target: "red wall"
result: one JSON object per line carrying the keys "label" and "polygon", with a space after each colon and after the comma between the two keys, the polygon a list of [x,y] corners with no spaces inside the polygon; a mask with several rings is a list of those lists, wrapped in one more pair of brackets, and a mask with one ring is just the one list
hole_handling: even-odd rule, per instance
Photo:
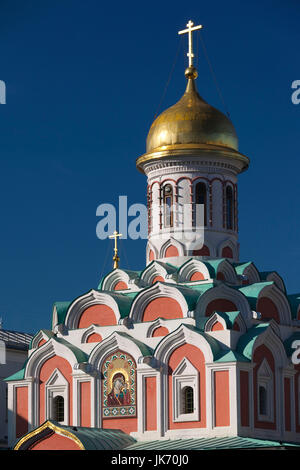
{"label": "red wall", "polygon": [[284,386],[285,414],[285,430],[287,431],[291,431],[291,382],[290,378],[285,377],[284,380]]}
{"label": "red wall", "polygon": [[17,387],[16,390],[16,437],[18,438],[22,436],[28,432],[28,387],[22,386],[24,387]]}
{"label": "red wall", "polygon": [[[193,345],[186,344],[177,348],[171,355],[169,359],[168,383],[169,409],[169,421],[168,423],[169,429],[200,428],[206,427],[206,401],[205,378],[205,361],[204,356],[201,350]],[[185,356],[200,373],[200,421],[194,421],[178,423],[173,421],[173,408],[172,375]]]}
{"label": "red wall", "polygon": [[33,444],[30,448],[30,450],[81,450],[77,444],[71,439],[67,437],[54,433],[52,435],[45,439],[41,440],[35,444]]}
{"label": "red wall", "polygon": [[166,297],[162,297],[153,300],[147,305],[144,311],[142,321],[146,322],[147,321],[151,321],[157,318],[172,319],[179,318],[183,318],[183,314],[180,306],[178,302],[172,298]]}
{"label": "red wall", "polygon": [[201,249],[197,250],[193,250],[193,255],[196,256],[208,256],[210,255],[210,251],[208,247],[206,245],[202,245],[204,246]]}
{"label": "red wall", "polygon": [[166,249],[164,257],[172,257],[179,256],[178,250],[175,246],[171,245]]}
{"label": "red wall", "polygon": [[40,425],[46,420],[45,413],[45,384],[48,380],[52,374],[55,369],[58,369],[69,383],[69,418],[69,424],[72,425],[72,404],[73,400],[70,397],[73,397],[72,390],[72,368],[66,359],[59,356],[55,356],[45,361],[43,365],[41,366],[39,380],[40,378]]}
{"label": "red wall", "polygon": [[215,427],[224,426],[230,426],[230,411],[229,388],[229,371],[214,371],[214,388],[215,396],[214,394],[215,408]]}
{"label": "red wall", "polygon": [[93,324],[101,326],[116,325],[117,323],[115,315],[113,309],[105,305],[99,305],[94,305],[86,309],[82,314],[79,321],[78,328],[85,328]]}
{"label": "red wall", "polygon": [[216,299],[212,301],[207,305],[205,315],[207,316],[211,315],[214,311],[219,311],[223,312],[236,311],[238,310],[235,304],[232,302],[226,299]]}
{"label": "red wall", "polygon": [[119,283],[118,281],[114,287],[114,290],[123,290],[128,289],[128,287],[126,283],[122,281],[119,281]]}
{"label": "red wall", "polygon": [[[256,365],[254,369],[253,380],[253,385],[254,407],[254,424],[256,428],[269,429],[276,429],[276,391],[274,382],[275,380],[275,367],[274,360],[273,356],[271,352],[265,345],[261,345],[255,350],[252,361]],[[273,422],[263,421],[258,421],[258,411],[257,388],[257,373],[260,366],[265,357],[273,373],[274,403],[274,418]]]}
{"label": "red wall", "polygon": [[152,284],[154,284],[154,283],[159,281],[160,282],[165,282],[163,277],[161,276],[157,276],[153,279]]}
{"label": "red wall", "polygon": [[90,382],[80,382],[80,426],[86,427],[90,427],[91,425],[91,386]]}
{"label": "red wall", "polygon": [[203,280],[205,279],[204,275],[200,272],[195,272],[191,275],[190,280],[190,281],[194,281]]}
{"label": "red wall", "polygon": [[157,429],[157,406],[156,383],[156,377],[145,377],[145,387],[146,395],[145,399],[146,415],[146,431],[152,431]]}
{"label": "red wall", "polygon": [[161,327],[163,326],[156,328],[153,332],[152,337],[156,337],[165,336],[170,333],[166,327]]}
{"label": "red wall", "polygon": [[240,371],[240,405],[241,421],[241,425],[244,426],[249,426],[249,375],[247,371]]}
{"label": "red wall", "polygon": [[272,318],[278,323],[280,323],[279,313],[277,308],[273,301],[270,299],[266,297],[261,297],[258,301],[257,303],[256,310],[262,314],[262,320],[264,320]]}
{"label": "red wall", "polygon": [[86,342],[88,343],[101,342],[102,340],[102,339],[101,335],[100,335],[96,333],[91,333],[93,334],[89,335]]}

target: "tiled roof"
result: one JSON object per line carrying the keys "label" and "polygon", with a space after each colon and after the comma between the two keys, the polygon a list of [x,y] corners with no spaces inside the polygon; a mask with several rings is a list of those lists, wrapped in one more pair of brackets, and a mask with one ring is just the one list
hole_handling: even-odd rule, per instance
{"label": "tiled roof", "polygon": [[289,443],[284,443],[276,441],[257,439],[245,437],[234,436],[234,437],[195,438],[187,439],[161,440],[138,442],[128,446],[125,450],[154,450],[158,451],[169,450],[203,450],[226,449],[247,449],[281,447],[299,446],[300,445]]}
{"label": "tiled roof", "polygon": [[6,348],[11,349],[9,348],[13,349],[28,350],[30,343],[32,339],[33,335],[26,333],[19,332],[15,331],[7,330],[0,329],[0,340],[5,342]]}

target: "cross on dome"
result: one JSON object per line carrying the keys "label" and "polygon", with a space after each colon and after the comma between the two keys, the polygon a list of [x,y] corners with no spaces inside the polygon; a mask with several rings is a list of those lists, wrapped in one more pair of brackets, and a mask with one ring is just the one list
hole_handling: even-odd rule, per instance
{"label": "cross on dome", "polygon": [[114,249],[114,254],[113,258],[114,264],[113,268],[116,269],[119,267],[119,263],[120,259],[118,255],[118,248],[117,243],[118,237],[122,237],[122,234],[118,233],[119,232],[115,230],[112,235],[109,236],[110,239],[114,239],[115,240]]}
{"label": "cross on dome", "polygon": [[186,26],[187,26],[187,29],[179,31],[178,33],[179,35],[188,33],[189,47],[189,49],[187,55],[189,59],[189,67],[193,67],[193,60],[194,56],[193,49],[193,41],[192,32],[196,30],[202,29],[203,27],[202,25],[194,26],[194,24],[190,19],[189,21]]}

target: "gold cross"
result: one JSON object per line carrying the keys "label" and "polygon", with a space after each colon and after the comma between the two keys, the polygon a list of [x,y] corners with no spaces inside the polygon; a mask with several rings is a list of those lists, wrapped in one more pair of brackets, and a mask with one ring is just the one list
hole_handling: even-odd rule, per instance
{"label": "gold cross", "polygon": [[119,267],[119,263],[120,259],[118,255],[118,248],[117,243],[118,237],[122,237],[122,234],[118,233],[119,232],[115,230],[112,235],[109,236],[110,239],[114,239],[115,240],[114,249],[114,254],[113,259],[114,263],[113,268],[116,269]]}
{"label": "gold cross", "polygon": [[192,67],[193,65],[193,59],[194,55],[193,53],[193,49],[192,32],[199,29],[202,29],[203,27],[202,25],[194,26],[194,24],[190,19],[189,21],[186,26],[187,26],[187,29],[183,30],[178,32],[179,35],[183,34],[188,33],[189,41],[189,50],[187,54],[187,55],[189,59],[189,67]]}

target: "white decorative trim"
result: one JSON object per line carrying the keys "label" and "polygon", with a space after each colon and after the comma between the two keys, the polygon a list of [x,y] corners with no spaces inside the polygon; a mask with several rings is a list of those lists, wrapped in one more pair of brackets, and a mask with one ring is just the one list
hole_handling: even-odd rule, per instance
{"label": "white decorative trim", "polygon": [[181,308],[183,317],[188,317],[188,306],[186,301],[183,295],[177,287],[177,285],[171,286],[164,283],[158,282],[151,287],[141,292],[135,299],[132,304],[131,309],[129,316],[134,322],[141,322],[142,320],[145,309],[149,303],[153,300],[163,297],[167,297],[172,299],[178,302]]}
{"label": "white decorative trim", "polygon": [[[173,394],[172,398],[173,408],[173,421],[176,422],[199,421],[200,410],[199,409],[199,395],[200,395],[199,391],[200,387],[199,382],[199,373],[197,369],[192,365],[188,359],[184,358],[173,373],[172,376],[172,388]],[[186,387],[191,387],[193,390],[193,395],[194,413],[184,413],[182,409],[182,396],[183,392]]]}
{"label": "white decorative trim", "polygon": [[121,317],[118,305],[112,294],[105,293],[100,291],[97,291],[92,289],[92,290],[74,300],[68,309],[65,320],[65,325],[70,329],[77,329],[80,318],[83,312],[89,307],[96,305],[105,305],[111,308],[115,314],[116,320],[117,325]]}
{"label": "white decorative trim", "polygon": [[53,402],[56,396],[62,396],[64,400],[64,420],[59,423],[67,426],[69,423],[69,385],[67,380],[59,370],[55,369],[45,384],[45,420],[51,420],[56,419],[53,415]]}

